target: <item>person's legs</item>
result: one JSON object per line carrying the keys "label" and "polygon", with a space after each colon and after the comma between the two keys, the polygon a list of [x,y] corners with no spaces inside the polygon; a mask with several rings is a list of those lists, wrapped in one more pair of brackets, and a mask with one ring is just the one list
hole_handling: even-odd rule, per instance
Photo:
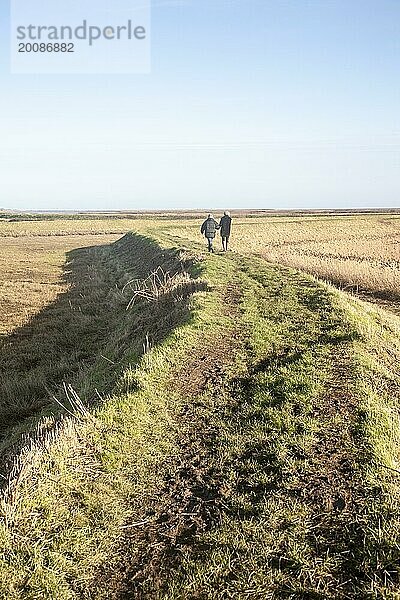
{"label": "person's legs", "polygon": [[213,243],[212,245],[213,239],[209,237],[207,238],[208,240],[208,250],[209,252],[213,252]]}
{"label": "person's legs", "polygon": [[229,251],[228,250],[229,236],[225,238],[225,251]]}

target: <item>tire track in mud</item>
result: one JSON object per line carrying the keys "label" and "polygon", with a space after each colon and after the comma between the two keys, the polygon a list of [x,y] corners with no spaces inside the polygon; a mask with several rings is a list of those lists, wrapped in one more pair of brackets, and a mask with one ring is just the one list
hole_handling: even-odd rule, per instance
{"label": "tire track in mud", "polygon": [[[289,505],[294,501],[298,501],[308,508],[306,539],[316,564],[331,555],[336,563],[323,580],[307,581],[307,577],[299,574],[298,578],[307,590],[294,597],[304,599],[311,597],[322,600],[351,600],[364,598],[364,592],[358,593],[360,583],[368,585],[370,574],[362,568],[364,540],[367,533],[365,517],[367,497],[355,465],[358,459],[354,436],[357,418],[357,401],[350,390],[351,361],[344,343],[342,348],[333,348],[330,357],[332,370],[322,395],[314,399],[311,416],[318,427],[315,442],[306,454],[299,456],[302,461],[297,470],[291,471],[272,454],[268,445],[248,442],[245,451],[237,457],[237,483],[235,491],[245,497],[252,506],[251,515],[236,513],[236,517],[263,519],[265,515],[264,499],[269,496],[279,497],[283,505]],[[247,379],[235,383],[237,404],[229,418],[233,421],[242,410],[240,404],[248,404],[256,390],[255,378],[271,369],[270,361],[262,361],[251,368]],[[294,572],[297,566],[287,557],[286,546],[284,542],[279,552],[272,553],[267,559],[277,577],[277,583],[269,598],[287,598],[290,590],[286,583],[279,584],[279,572]],[[256,464],[258,469],[269,475],[271,483],[256,485],[249,483],[254,474],[251,462]],[[226,514],[235,515],[235,509],[230,506]],[[298,414],[295,408],[292,416],[295,423]],[[281,356],[282,364],[286,361],[287,356]],[[224,510],[230,501],[225,498]],[[299,451],[294,444],[293,452]]]}
{"label": "tire track in mud", "polygon": [[[382,490],[364,480],[364,465],[371,460],[371,450],[360,428],[360,396],[355,392],[354,380],[357,376],[358,368],[353,359],[353,340],[360,340],[359,333],[349,324],[344,330],[341,326],[337,331],[326,326],[327,308],[338,325],[345,318],[331,302],[323,286],[308,281],[308,288],[316,290],[311,295],[311,301],[304,302],[318,315],[320,326],[318,338],[314,340],[310,329],[309,349],[316,343],[323,343],[329,350],[327,362],[330,366],[328,377],[324,383],[324,391],[313,398],[311,416],[317,426],[314,444],[303,457],[305,466],[292,474],[272,472],[278,493],[284,502],[290,503],[292,499],[300,499],[310,508],[310,523],[307,533],[307,540],[313,552],[315,562],[320,563],[329,556],[335,559],[324,580],[304,581],[309,590],[293,597],[304,598],[313,597],[325,600],[362,600],[368,596],[372,581],[379,586],[395,585],[398,580],[395,563],[389,565],[387,556],[396,555],[396,549],[393,553],[379,541],[382,516],[385,504]],[[263,374],[279,363],[283,365],[297,359],[295,350],[289,346],[280,358],[276,356],[254,365],[250,374],[250,388],[238,392],[250,399],[257,382],[251,382],[251,375]],[[293,287],[297,287],[301,303],[307,297],[300,290],[304,284],[300,280],[302,276],[298,274],[291,277]],[[287,598],[290,590],[285,584],[274,591],[270,598]],[[263,465],[262,448],[256,447],[249,457]],[[281,554],[275,557],[280,570],[285,561],[284,547]],[[370,508],[371,503],[379,509],[376,515]],[[298,416],[298,409],[294,406],[293,421]],[[265,492],[265,488],[259,491],[260,500]],[[294,568],[292,564],[287,564],[288,571]]]}

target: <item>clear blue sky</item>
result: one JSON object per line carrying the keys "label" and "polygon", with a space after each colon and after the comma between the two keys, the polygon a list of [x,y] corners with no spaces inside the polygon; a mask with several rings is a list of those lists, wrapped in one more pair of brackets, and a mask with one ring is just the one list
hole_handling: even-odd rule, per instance
{"label": "clear blue sky", "polygon": [[152,0],[152,72],[148,75],[10,75],[8,62],[9,12],[7,0],[0,0],[1,33],[0,72],[0,207],[27,209],[184,209],[197,208],[400,207],[400,0]]}

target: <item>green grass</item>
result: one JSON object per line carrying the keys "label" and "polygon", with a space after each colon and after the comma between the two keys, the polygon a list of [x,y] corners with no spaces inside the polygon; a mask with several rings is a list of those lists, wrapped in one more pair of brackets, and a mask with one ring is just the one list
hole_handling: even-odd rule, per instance
{"label": "green grass", "polygon": [[[344,296],[298,272],[234,254],[199,257],[191,264],[189,251],[167,250],[169,240],[159,233],[161,247],[143,238],[129,239],[99,251],[101,272],[110,276],[91,289],[87,306],[88,325],[93,325],[96,304],[104,302],[101,323],[107,326],[100,351],[111,363],[99,356],[70,380],[89,410],[77,408],[74,419],[47,405],[45,413],[23,421],[22,430],[38,425],[49,432],[25,448],[0,509],[0,596],[9,599],[113,599],[125,597],[177,599],[264,598],[328,599],[399,598],[399,479],[394,469],[398,467],[398,320]],[[115,290],[115,282],[124,283],[133,275],[143,278],[160,263],[173,272],[184,266],[194,278],[186,294],[167,293],[154,302],[140,301],[129,314],[125,311],[126,301]],[[96,343],[91,330],[82,344]],[[151,347],[143,356],[143,341],[150,339]],[[97,389],[103,399],[91,405]],[[196,293],[204,279],[209,287]],[[19,428],[10,433],[17,439]]]}
{"label": "green grass", "polygon": [[[129,297],[124,300],[119,322],[112,318],[113,332],[107,343],[103,342],[103,353],[110,361],[99,359],[74,379],[75,386],[86,406],[95,395],[95,389],[107,390],[114,379],[116,394],[107,397],[88,413],[73,410],[65,398],[61,398],[68,410],[76,413],[76,418],[60,417],[58,405],[48,407],[45,412],[50,415],[24,421],[21,427],[15,426],[10,432],[11,439],[16,440],[19,434],[39,421],[40,429],[37,442],[24,447],[1,508],[1,539],[0,596],[10,598],[63,598],[86,597],[99,567],[112,553],[125,521],[147,504],[146,497],[158,483],[165,468],[163,458],[176,451],[177,426],[169,412],[175,407],[175,401],[169,390],[163,390],[167,381],[166,373],[179,355],[171,355],[170,346],[179,346],[184,340],[178,326],[190,317],[187,306],[188,297],[165,296],[156,303],[137,304],[127,313],[125,309]],[[106,265],[108,252],[110,273],[115,277],[119,274],[126,281],[133,273],[118,273],[114,255],[134,266],[136,276],[146,276],[156,263],[171,271],[184,266],[176,252],[167,252],[142,239],[132,241],[128,238],[103,252],[102,263]],[[150,351],[141,359],[144,340],[156,345],[165,338],[164,346]],[[90,304],[84,303],[86,316],[96,299],[90,296]],[[178,327],[176,333],[170,333],[173,327]],[[105,308],[110,312],[110,303]]]}
{"label": "green grass", "polygon": [[[220,403],[214,417],[219,433],[214,459],[224,482],[224,509],[220,524],[209,531],[198,543],[205,550],[186,557],[165,598],[354,598],[397,597],[399,511],[396,507],[398,483],[392,476],[382,478],[382,468],[373,461],[373,453],[380,444],[387,450],[391,444],[376,430],[370,414],[363,416],[363,392],[361,386],[368,372],[357,365],[366,341],[356,319],[352,319],[340,295],[292,271],[268,266],[250,258],[239,263],[243,297],[241,305],[247,368],[240,378],[228,383],[225,399],[216,393]],[[340,403],[349,403],[348,411],[329,414],[334,393]],[[335,456],[338,451],[342,460],[349,463],[349,472],[342,472]],[[318,456],[320,438],[330,443],[320,461]],[[335,363],[343,380],[335,393]],[[335,509],[335,501],[346,496],[346,509]],[[384,398],[378,396],[379,410],[384,410]],[[350,386],[352,400],[346,397]],[[386,486],[390,478],[390,491]]]}

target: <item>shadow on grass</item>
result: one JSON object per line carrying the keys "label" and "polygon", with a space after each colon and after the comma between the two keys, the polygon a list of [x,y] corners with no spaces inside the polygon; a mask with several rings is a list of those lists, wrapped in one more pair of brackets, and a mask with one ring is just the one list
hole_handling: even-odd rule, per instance
{"label": "shadow on grass", "polygon": [[[149,238],[133,234],[128,234],[111,245],[82,248],[68,252],[63,275],[69,289],[31,319],[28,323],[0,340],[0,452],[4,453],[16,440],[20,434],[32,431],[41,416],[61,414],[62,409],[54,400],[64,382],[72,385],[87,405],[93,402],[99,393],[104,394],[111,391],[126,364],[136,362],[145,350],[160,343],[177,327],[191,319],[190,299],[194,292],[206,288],[203,281],[182,274],[194,272],[193,265],[175,249],[165,250]],[[139,296],[128,311],[127,306],[133,295],[134,283],[124,288],[132,279],[139,280],[139,286],[145,288],[149,283],[144,282],[148,277],[153,287],[148,298]],[[157,270],[165,275],[163,284],[150,276]]]}

